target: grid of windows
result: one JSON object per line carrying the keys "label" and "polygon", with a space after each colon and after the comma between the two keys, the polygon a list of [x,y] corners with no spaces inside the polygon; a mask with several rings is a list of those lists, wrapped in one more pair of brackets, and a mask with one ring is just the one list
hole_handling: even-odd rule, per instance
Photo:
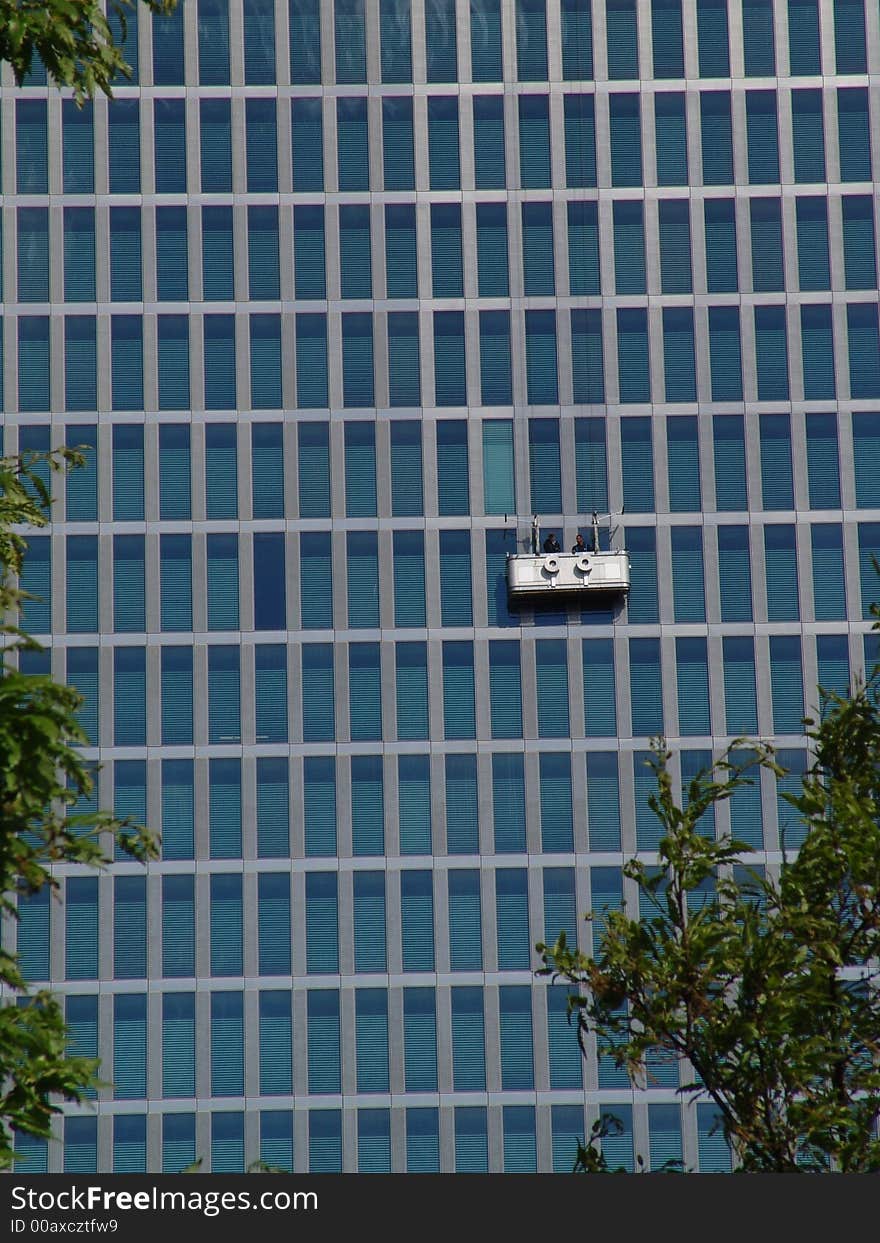
{"label": "grid of windows", "polygon": [[[60,1145],[22,1145],[24,1169],[176,1170],[203,1154],[213,1170],[240,1170],[255,1158],[297,1170],[563,1170],[612,1086],[611,1070],[582,1064],[554,992],[531,980],[536,940],[587,936],[578,914],[622,905],[621,854],[655,846],[643,761],[652,734],[667,734],[682,781],[740,732],[780,735],[793,773],[806,762],[801,720],[821,684],[836,690],[862,669],[880,534],[880,376],[869,74],[880,72],[880,46],[860,0],[766,2],[571,0],[288,0],[197,1],[166,21],[131,18],[125,43],[136,74],[112,102],[78,110],[35,78],[0,102],[6,232],[0,361],[4,452],[84,445],[88,466],[58,485],[52,532],[30,540],[25,625],[53,642],[44,663],[80,690],[102,804],[161,828],[164,852],[153,873],[67,879],[64,907],[23,900],[18,940],[28,978],[65,987],[75,1048],[105,1058],[97,1117],[70,1111]],[[573,603],[511,607],[505,587],[505,554],[525,547],[532,513],[572,542],[592,511],[609,512],[633,567],[630,600],[607,612]],[[683,1112],[669,1101],[623,1109],[611,1163],[658,1165],[687,1151],[702,1170],[727,1168],[707,1106]],[[769,783],[719,808],[716,826],[772,853],[793,831]],[[469,1104],[408,1102],[441,1084],[473,1096]]]}

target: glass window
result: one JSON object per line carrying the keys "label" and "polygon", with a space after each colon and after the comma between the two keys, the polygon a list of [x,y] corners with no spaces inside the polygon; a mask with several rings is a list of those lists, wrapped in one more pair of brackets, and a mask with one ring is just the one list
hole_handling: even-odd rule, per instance
{"label": "glass window", "polygon": [[[213,645],[208,648],[208,732],[210,742],[239,742],[241,734],[240,715],[241,690],[240,685],[240,649],[230,646]],[[224,781],[231,778],[231,770],[217,769]]]}
{"label": "glass window", "polygon": [[705,622],[704,571],[702,531],[700,527],[674,526],[671,531],[674,614],[676,622]]}
{"label": "glass window", "polygon": [[475,738],[474,660],[473,643],[465,641],[445,641],[442,646],[444,736],[448,739]]}
{"label": "glass window", "polygon": [[431,237],[432,286],[434,297],[462,297],[463,290],[461,204],[432,204],[430,209]]}
{"label": "glass window", "polygon": [[470,8],[470,25],[472,76],[474,82],[501,81],[503,76],[502,63],[502,21],[500,0],[472,0]]}
{"label": "glass window", "polygon": [[[689,206],[686,200],[667,200],[659,202],[659,232],[661,271],[661,289],[664,294],[690,293],[692,286]],[[619,292],[642,292],[645,290],[627,289]]]}
{"label": "glass window", "polygon": [[[93,208],[65,208],[63,214],[63,247],[64,299],[69,302],[90,302],[95,300],[95,217]],[[111,222],[114,217],[111,209]],[[140,266],[138,261],[138,279]]]}
{"label": "glass window", "polygon": [[696,383],[693,312],[690,308],[664,307],[663,312],[663,335],[664,369],[666,400],[672,402],[691,402],[696,400]]}
{"label": "glass window", "polygon": [[[140,149],[139,101],[135,99],[118,99],[108,113],[109,172],[109,188],[111,194],[140,194],[140,161],[131,158],[131,153]],[[38,161],[36,168],[41,168]]]}
{"label": "glass window", "polygon": [[343,395],[343,406],[348,407],[368,407],[375,405],[374,388],[374,363],[372,314],[367,313],[350,313],[342,315]]}
{"label": "glass window", "polygon": [[246,84],[269,84],[275,82],[275,42],[274,5],[271,0],[244,0],[243,9],[244,35],[244,67]]}
{"label": "glass window", "polygon": [[334,0],[335,24],[335,44],[336,82],[342,84],[361,83],[366,81],[366,53],[364,0]]}
{"label": "glass window", "polygon": [[445,759],[446,828],[447,849],[450,854],[476,854],[479,849],[478,824],[478,797],[476,755],[470,754],[457,755],[448,754]]}
{"label": "glass window", "polygon": [[154,129],[155,185],[157,193],[182,193],[186,191],[186,142],[184,102],[180,100],[170,100],[156,99],[154,103]]}
{"label": "glass window", "polygon": [[332,625],[332,578],[330,566],[330,536],[319,532],[301,532],[300,539],[300,619],[303,629],[329,629]]}
{"label": "glass window", "polygon": [[[571,758],[568,752],[552,752],[542,754],[539,759],[541,829],[543,850],[549,853],[566,853],[574,850],[571,780]],[[576,921],[574,891],[574,873],[568,869],[546,869],[544,875],[545,938],[550,937],[548,944],[552,944],[560,928],[566,928],[571,946],[576,944]],[[551,918],[551,907],[556,914]],[[565,918],[559,913],[565,910]]]}
{"label": "glass window", "polygon": [[792,92],[792,127],[794,156],[795,180],[799,183],[822,182],[826,181],[824,132],[823,125],[822,94],[820,90],[797,90]]}
{"label": "glass window", "polygon": [[676,639],[676,673],[679,729],[681,734],[687,736],[711,734],[711,728],[707,644],[705,638],[689,638],[681,637]]}
{"label": "glass window", "polygon": [[[395,645],[395,672],[396,694],[397,735],[400,740],[427,739],[429,731],[427,649],[423,642],[400,642]],[[400,757],[401,761],[421,759],[421,757]],[[428,817],[428,837],[430,842],[430,817]]]}
{"label": "glass window", "polygon": [[871,181],[871,158],[868,95],[866,88],[838,88],[837,96],[840,163],[841,181]]}
{"label": "glass window", "polygon": [[15,106],[16,191],[20,194],[48,194],[48,155],[47,104],[45,100],[29,100],[17,99]]}
{"label": "glass window", "polygon": [[724,525],[718,527],[718,549],[721,614],[722,622],[752,621],[752,594],[748,527]]}
{"label": "glass window", "polygon": [[297,405],[301,408],[326,408],[328,404],[328,368],[327,319],[325,314],[296,314],[296,332]]}
{"label": "glass window", "polygon": [[418,273],[416,239],[415,210],[412,205],[385,205],[385,216],[386,293],[389,298],[417,297],[418,292]]}
{"label": "glass window", "polygon": [[535,654],[537,686],[538,736],[543,738],[566,737],[569,731],[568,674],[566,647],[562,639],[537,640]]}
{"label": "glass window", "polygon": [[742,401],[742,374],[739,312],[737,307],[709,307],[709,340],[712,401]]}
{"label": "glass window", "polygon": [[[613,205],[613,220],[616,294],[637,294],[646,292],[644,224],[642,202],[626,200],[616,200]],[[661,264],[663,263],[662,238],[661,233]]]}
{"label": "glass window", "polygon": [[830,289],[830,266],[828,233],[827,200],[819,197],[805,196],[796,198],[796,212],[799,280],[801,290],[805,291]]}
{"label": "glass window", "polygon": [[[292,1090],[292,1044],[291,993],[286,990],[266,990],[259,993],[259,1043],[260,1095],[289,1095]],[[260,1151],[262,1161],[268,1157],[287,1162],[287,1168],[292,1170],[292,1114],[263,1111],[260,1115]],[[283,1129],[277,1124],[269,1131],[267,1119],[287,1119],[288,1125]],[[289,929],[286,937],[289,943]]]}
{"label": "glass window", "polygon": [[582,641],[583,687],[585,722],[585,733],[587,737],[613,736],[616,732],[616,699],[613,648],[610,640],[591,639]]}
{"label": "glass window", "polygon": [[873,208],[873,202],[870,196],[844,196],[842,200],[845,279],[846,289],[870,289],[876,285],[876,253]]}
{"label": "glass window", "polygon": [[697,0],[697,22],[699,69],[699,77],[728,77],[730,73],[727,7],[727,0]]}
{"label": "glass window", "polygon": [[245,151],[246,159],[247,192],[275,193],[278,188],[276,107],[273,99],[247,99],[245,103],[246,137]]}
{"label": "glass window", "polygon": [[515,640],[496,640],[489,643],[489,678],[491,733],[493,738],[522,738],[522,685],[519,642]]}
{"label": "glass window", "polygon": [[286,608],[285,538],[283,532],[254,533],[253,542],[254,572],[253,580],[254,602],[254,630],[283,630],[287,629]]}
{"label": "glass window", "polygon": [[593,95],[565,94],[563,98],[566,182],[568,188],[593,187],[597,185],[595,120],[595,104]]}
{"label": "glass window", "polygon": [[381,756],[352,756],[351,765],[351,804],[353,852],[355,856],[380,856],[384,854],[385,844],[383,772]]}
{"label": "glass window", "polygon": [[[163,745],[191,744],[193,737],[193,670],[192,651],[182,646],[163,646],[161,650],[161,684],[162,716],[161,737]],[[190,816],[188,835],[191,844],[192,833]],[[180,857],[192,857],[192,847],[190,843],[189,853]],[[167,841],[163,848],[167,854]]]}
{"label": "glass window", "polygon": [[790,525],[773,524],[764,527],[765,568],[767,591],[768,620],[772,622],[799,620],[797,553],[796,549],[795,528]]}
{"label": "glass window", "polygon": [[730,93],[725,91],[714,91],[700,93],[702,169],[704,185],[728,185],[733,183],[733,147]]}
{"label": "glass window", "polygon": [[119,632],[143,632],[145,628],[145,543],[143,535],[114,535],[113,543],[114,631]]}
{"label": "glass window", "polygon": [[[334,872],[306,872],[305,885],[306,907],[306,969],[309,974],[335,974],[338,970],[338,908],[337,877]],[[327,998],[331,994],[309,993],[309,1002],[315,997]],[[314,1091],[311,1061],[310,1057],[309,1088]],[[332,1051],[328,1049],[330,1056],[332,1065]],[[312,1008],[310,1003],[310,1020],[312,1016]]]}
{"label": "glass window", "polygon": [[49,298],[49,256],[48,209],[41,207],[19,207],[17,211],[17,267],[18,301],[23,302],[47,302]]}
{"label": "glass window", "polygon": [[354,643],[349,645],[348,653],[349,691],[349,728],[352,741],[370,741],[382,739],[381,673],[379,644],[373,643]]}
{"label": "glass window", "polygon": [[[655,113],[655,143],[658,186],[686,185],[688,180],[687,134],[685,98],[683,93],[663,92],[655,95],[654,107]],[[667,4],[664,13],[664,20],[672,10],[673,6]],[[678,8],[680,23],[680,7],[677,0],[672,0]],[[655,65],[657,54],[657,44],[655,39]],[[657,0],[653,10],[657,12]]]}
{"label": "glass window", "polygon": [[547,56],[547,23],[546,0],[517,0],[516,7],[517,78],[520,82],[533,81],[546,81],[548,77]]}
{"label": "glass window", "polygon": [[790,420],[788,415],[760,415],[760,440],[763,502],[764,508],[769,510],[794,509],[791,452]]}
{"label": "glass window", "polygon": [[486,1077],[484,1000],[482,988],[457,986],[451,989],[453,1082],[455,1091],[485,1090]]}
{"label": "glass window", "polygon": [[146,746],[146,656],[144,647],[114,647],[114,746]]}
{"label": "glass window", "polygon": [[629,639],[630,691],[632,730],[634,735],[655,736],[663,733],[663,707],[659,639]]}
{"label": "glass window", "polygon": [[406,83],[412,81],[411,27],[410,0],[380,0],[379,15],[380,24],[381,78],[383,83]]}
{"label": "glass window", "polygon": [[466,372],[464,314],[458,311],[439,312],[433,314],[435,403],[439,406],[466,405]]}
{"label": "glass window", "polygon": [[[400,832],[400,854],[413,855],[431,854],[431,785],[429,756],[398,756],[398,816]],[[428,704],[428,680],[425,675],[424,695],[425,715]],[[424,644],[418,644],[423,651],[426,656]]]}
{"label": "glass window", "polygon": [[524,772],[522,755],[514,753],[497,753],[492,756],[492,796],[494,819],[494,848],[497,854],[507,854],[524,852],[526,848],[526,835],[524,793]]}
{"label": "glass window", "polygon": [[475,167],[475,185],[477,189],[504,189],[506,181],[503,99],[493,95],[475,95],[473,102],[474,159]]}
{"label": "glass window", "polygon": [[655,78],[684,78],[684,59],[681,0],[652,0],[651,11],[653,58],[653,72]]}
{"label": "glass window", "polygon": [[337,161],[339,191],[369,190],[369,162],[367,108],[367,100],[361,97],[342,97],[337,99]]}
{"label": "glass window", "polygon": [[791,76],[808,76],[821,74],[819,5],[817,0],[788,0],[789,63]]}
{"label": "glass window", "polygon": [[432,872],[407,870],[401,873],[400,882],[402,957],[403,972],[434,971],[434,926]]}
{"label": "glass window", "polygon": [[457,48],[456,15],[454,0],[439,0],[425,9],[425,24],[426,28],[425,41],[427,65],[427,82],[432,83],[455,82],[457,78]]}
{"label": "glass window", "polygon": [[[502,1090],[531,1090],[534,1085],[534,1063],[531,1000],[531,987],[522,985],[508,985],[499,988],[499,1011]],[[534,1155],[534,1112],[529,1108],[528,1112],[532,1117],[531,1150]]]}
{"label": "glass window", "polygon": [[382,122],[384,185],[385,190],[400,190],[415,189],[413,122],[413,106],[411,98],[391,96],[382,98]]}
{"label": "glass window", "polygon": [[500,970],[526,969],[530,966],[531,945],[528,906],[527,869],[521,868],[498,868],[495,872],[495,893],[498,966]]}
{"label": "glass window", "polygon": [[439,536],[441,611],[441,622],[443,626],[468,625],[472,624],[471,562],[470,543],[470,533],[466,531],[440,531]]}
{"label": "glass window", "polygon": [[864,0],[834,0],[833,6],[835,53],[835,65],[837,74],[850,74],[865,73],[867,69],[867,56]]}
{"label": "glass window", "polygon": [[229,100],[217,99],[201,99],[199,103],[200,131],[200,163],[202,192],[231,192],[232,186],[231,106]]}
{"label": "glass window", "polygon": [[[259,757],[256,767],[257,803],[257,853],[259,858],[285,858],[290,852],[289,817],[289,791],[288,764],[286,758]],[[286,740],[286,720],[282,720],[283,732]],[[286,716],[286,685],[283,709]],[[258,741],[260,741],[259,730],[262,721],[258,719]]]}
{"label": "glass window", "polygon": [[293,98],[291,102],[291,136],[293,169],[292,174],[292,184],[294,192],[321,192],[324,188],[323,140],[322,129],[322,102],[320,98]]}
{"label": "glass window", "polygon": [[386,942],[385,877],[383,872],[366,872],[358,871],[353,874],[353,922],[355,971],[360,972],[384,972],[387,966]]}
{"label": "glass window", "polygon": [[68,521],[97,521],[98,481],[97,428],[93,425],[83,425],[71,424],[66,427],[65,443],[76,448],[84,455],[85,465],[68,473],[66,483],[66,517]]}
{"label": "glass window", "polygon": [[289,28],[290,80],[295,85],[319,83],[321,70],[321,36],[319,0],[288,0]]}
{"label": "glass window", "polygon": [[572,377],[574,401],[579,404],[602,404],[605,399],[602,323],[601,311],[572,309],[570,321],[572,344]]}
{"label": "glass window", "polygon": [[847,325],[850,383],[850,391],[853,399],[880,397],[880,340],[878,336],[878,317],[876,304],[855,303],[847,305]]}
{"label": "glass window", "polygon": [[520,182],[523,189],[549,188],[551,184],[549,98],[544,95],[520,95],[518,99],[520,173]]}
{"label": "glass window", "polygon": [[163,410],[186,410],[190,407],[189,340],[189,321],[186,315],[159,315],[157,325],[157,337],[158,409]]}
{"label": "glass window", "polygon": [[628,527],[626,534],[626,541],[634,573],[642,585],[641,591],[628,599],[628,616],[631,623],[654,622],[659,621],[657,584],[656,529],[648,526]]}
{"label": "glass window", "polygon": [[735,736],[755,733],[757,729],[757,712],[754,649],[754,640],[750,637],[737,637],[729,636],[722,639],[727,732]]}
{"label": "glass window", "polygon": [[335,763],[332,757],[313,756],[303,760],[304,782],[303,815],[305,834],[306,857],[333,857],[336,852],[336,798]]}
{"label": "glass window", "polygon": [[229,6],[227,0],[199,0],[197,17],[199,78],[200,85],[224,85],[230,82]]}
{"label": "glass window", "polygon": [[778,733],[800,734],[803,730],[802,721],[804,714],[803,676],[800,637],[777,635],[769,638],[771,684],[773,707],[773,730]]}
{"label": "glass window", "polygon": [[753,198],[750,203],[750,213],[753,285],[756,291],[781,291],[785,286],[783,262],[783,244],[781,210],[781,201],[777,199]]}
{"label": "glass window", "polygon": [[642,308],[625,309],[620,307],[617,311],[617,343],[619,386],[619,395],[621,403],[642,403],[651,401],[651,387],[647,314]]}
{"label": "glass window", "polygon": [[742,12],[743,24],[743,45],[746,77],[774,77],[776,72],[772,0],[743,0]]}
{"label": "glass window", "polygon": [[636,94],[613,93],[609,98],[612,186],[638,186],[642,184],[642,163],[640,97]]}
{"label": "glass window", "polygon": [[428,149],[429,183],[432,190],[458,189],[460,185],[458,97],[429,96],[428,101]]}
{"label": "glass window", "polygon": [[18,316],[18,407],[21,412],[48,412],[50,405],[49,383],[50,369],[50,351],[49,318],[45,316]]}
{"label": "glass window", "polygon": [[354,205],[344,205],[339,207],[339,233],[341,297],[346,298],[370,298],[372,294],[372,260],[370,238],[370,215],[368,206]]}
{"label": "glass window", "polygon": [[155,15],[152,24],[153,73],[153,80],[156,85],[182,85],[184,81],[184,56],[183,15],[180,9],[174,11],[167,21],[163,20],[163,16]]}
{"label": "glass window", "polygon": [[94,316],[65,316],[64,326],[65,408],[69,411],[94,411],[97,405],[97,362],[96,321]]}
{"label": "glass window", "polygon": [[755,344],[758,400],[763,401],[783,401],[789,398],[787,336],[786,331],[785,310],[782,306],[754,307]]}

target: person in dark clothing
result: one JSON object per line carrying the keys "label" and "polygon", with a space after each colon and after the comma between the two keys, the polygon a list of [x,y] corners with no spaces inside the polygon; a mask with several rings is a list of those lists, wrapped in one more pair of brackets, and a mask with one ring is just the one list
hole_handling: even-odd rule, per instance
{"label": "person in dark clothing", "polygon": [[571,552],[575,555],[581,555],[587,552],[587,548],[582,534],[578,531],[575,543],[572,547]]}
{"label": "person in dark clothing", "polygon": [[561,550],[559,543],[555,535],[552,531],[543,542],[543,550],[545,554],[552,554],[559,553]]}

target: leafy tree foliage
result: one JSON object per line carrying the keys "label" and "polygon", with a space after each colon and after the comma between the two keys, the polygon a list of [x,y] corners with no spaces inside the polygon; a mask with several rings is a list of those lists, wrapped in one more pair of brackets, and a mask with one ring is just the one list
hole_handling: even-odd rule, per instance
{"label": "leafy tree foliage", "polygon": [[[36,56],[43,62],[50,78],[59,86],[72,88],[80,105],[98,91],[111,96],[113,82],[120,76],[131,77],[131,70],[111,29],[100,0],[0,0],[0,61],[10,62],[18,86],[22,83]],[[138,0],[108,0],[106,11],[119,19],[124,38],[127,12],[132,10]],[[178,0],[143,0],[150,10],[157,13],[170,13],[175,7]]]}
{"label": "leafy tree foliage", "polygon": [[[75,805],[92,793],[93,779],[77,748],[89,742],[75,718],[82,699],[76,691],[45,676],[22,673],[17,669],[16,654],[40,647],[17,623],[24,594],[17,584],[27,552],[27,530],[48,524],[49,494],[38,472],[42,457],[30,454],[24,459],[0,460],[0,915],[16,920],[18,896],[32,894],[46,886],[57,888],[51,865],[64,862],[98,867],[110,861],[105,847],[115,839],[133,856],[142,860],[157,854],[156,840],[146,830],[108,814],[76,814]],[[78,1102],[95,1082],[96,1061],[66,1055],[66,1030],[60,1005],[48,991],[29,992],[15,955],[0,947],[0,984],[5,985],[5,1004],[0,1005],[0,1168],[9,1166],[13,1157],[12,1128],[47,1137],[60,1098]],[[47,457],[54,471],[83,462],[78,453],[63,450]]]}
{"label": "leafy tree foliage", "polygon": [[[741,1169],[755,1172],[880,1171],[880,980],[880,673],[845,698],[823,693],[822,719],[806,721],[814,759],[797,793],[785,795],[807,833],[797,854],[785,853],[775,875],[764,875],[746,866],[750,847],[729,837],[717,840],[703,829],[706,813],[765,767],[782,774],[769,747],[744,753],[741,742],[690,783],[683,805],[676,796],[665,743],[656,742],[652,761],[658,784],[648,803],[663,827],[656,866],[634,858],[623,867],[651,911],[642,919],[611,911],[594,958],[570,948],[562,934],[553,947],[539,945],[546,973],[576,986],[569,1003],[583,1049],[592,1041],[638,1084],[651,1083],[647,1067],[665,1059],[683,1060],[682,1095],[715,1103],[723,1132]],[[604,1169],[600,1142],[614,1122],[603,1118],[578,1156],[581,1170]]]}

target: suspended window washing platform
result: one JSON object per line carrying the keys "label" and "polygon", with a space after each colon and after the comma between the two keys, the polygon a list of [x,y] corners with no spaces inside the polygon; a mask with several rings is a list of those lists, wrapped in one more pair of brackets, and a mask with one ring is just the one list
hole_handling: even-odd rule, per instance
{"label": "suspended window washing platform", "polygon": [[510,597],[517,598],[553,592],[569,594],[574,593],[606,597],[626,595],[630,587],[630,562],[626,551],[606,551],[600,549],[598,516],[594,513],[592,549],[584,548],[572,553],[539,551],[538,517],[532,523],[531,552],[507,554],[507,583]]}

